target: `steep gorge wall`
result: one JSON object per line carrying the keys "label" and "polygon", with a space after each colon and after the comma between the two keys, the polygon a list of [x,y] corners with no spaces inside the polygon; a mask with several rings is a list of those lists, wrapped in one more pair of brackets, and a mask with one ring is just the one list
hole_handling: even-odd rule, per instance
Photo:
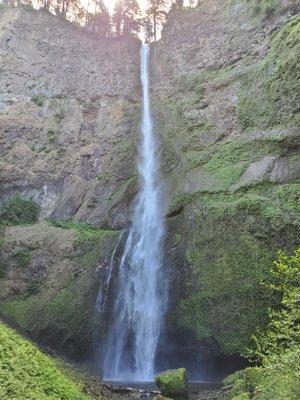
{"label": "steep gorge wall", "polygon": [[[293,250],[299,236],[299,142],[296,69],[298,49],[299,21],[294,2],[273,0],[274,8],[270,15],[267,7],[255,10],[255,1],[208,0],[195,9],[172,11],[156,49],[152,51],[152,95],[156,128],[161,138],[164,181],[169,201],[167,243],[166,248],[171,288],[170,309],[167,322],[167,332],[172,348],[163,343],[161,353],[168,357],[174,350],[198,364],[207,361],[206,354],[233,354],[244,351],[256,326],[265,326],[268,301],[259,283],[268,271],[278,249]],[[130,218],[130,205],[136,191],[135,149],[140,116],[139,41],[97,41],[70,25],[48,14],[17,9],[0,11],[1,70],[0,125],[2,145],[1,174],[1,203],[18,193],[37,202],[40,208],[39,222],[29,225],[2,227],[0,277],[2,286],[0,312],[33,336],[71,355],[83,355],[92,347],[93,315],[97,291],[119,232],[109,230],[127,226]],[[201,349],[206,359],[196,359],[195,348]],[[107,329],[104,322],[99,331]]]}
{"label": "steep gorge wall", "polygon": [[[1,138],[0,185],[0,287],[1,315],[41,342],[71,356],[87,356],[93,342],[95,304],[102,277],[108,264],[119,233],[116,229],[128,225],[131,202],[136,190],[135,146],[138,134],[140,94],[139,63],[139,41],[135,39],[119,40],[101,40],[46,12],[19,8],[2,8],[0,12],[0,131]],[[62,219],[76,222],[62,223]],[[38,205],[38,219],[35,211]]]}
{"label": "steep gorge wall", "polygon": [[243,352],[250,343],[250,338],[257,328],[264,328],[267,318],[267,310],[270,300],[259,283],[266,276],[278,249],[293,250],[299,243],[300,144],[299,117],[299,76],[296,69],[299,58],[299,38],[300,20],[296,15],[299,11],[294,2],[271,2],[256,2],[215,0],[202,2],[198,8],[181,11],[173,11],[164,29],[153,59],[153,95],[156,120],[163,144],[165,164],[165,179],[170,201],[168,225],[168,250],[172,292],[168,326],[170,338],[177,331],[188,349],[195,335],[213,351],[229,354]]}
{"label": "steep gorge wall", "polygon": [[135,159],[135,146],[138,130],[140,89],[139,72],[139,41],[134,39],[121,41],[103,40],[91,37],[72,25],[46,12],[30,11],[21,8],[0,10],[1,73],[0,124],[2,145],[1,172],[1,202],[17,193],[32,197],[41,207],[40,217],[47,218],[83,220],[95,226],[121,227],[128,222],[130,202],[126,201],[126,193],[133,191],[136,180]]}

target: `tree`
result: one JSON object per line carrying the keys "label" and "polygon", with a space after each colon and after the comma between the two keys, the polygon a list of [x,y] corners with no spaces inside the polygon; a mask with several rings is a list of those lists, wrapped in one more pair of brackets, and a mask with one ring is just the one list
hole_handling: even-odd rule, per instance
{"label": "tree", "polygon": [[153,29],[154,41],[156,42],[157,38],[157,34],[158,26],[163,20],[166,14],[166,12],[167,0],[149,0],[148,5],[149,3],[149,7],[147,10],[147,15],[152,19]]}
{"label": "tree", "polygon": [[142,23],[143,33],[144,31],[145,42],[148,43],[152,41],[153,37],[153,27],[152,22],[149,16],[148,16],[143,19]]}
{"label": "tree", "polygon": [[132,34],[136,34],[140,31],[141,23],[140,17],[141,13],[137,0],[119,0],[116,4],[113,16],[113,21],[116,34],[117,37],[124,36]]}
{"label": "tree", "polygon": [[105,5],[103,0],[94,0],[94,13],[89,12],[85,12],[85,19],[84,26],[88,31],[97,33],[103,37],[108,37],[111,32],[111,22],[110,15],[106,6]]}

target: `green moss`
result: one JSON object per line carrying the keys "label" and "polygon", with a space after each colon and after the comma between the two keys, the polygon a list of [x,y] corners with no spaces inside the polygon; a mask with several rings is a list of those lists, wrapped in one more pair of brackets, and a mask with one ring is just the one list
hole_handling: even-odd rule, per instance
{"label": "green moss", "polygon": [[24,302],[23,299],[17,299],[8,301],[1,303],[1,307],[0,309],[2,314],[10,318],[14,321],[23,329],[27,329],[28,325],[29,327],[30,310],[28,306],[28,302],[24,297]]}
{"label": "green moss", "polygon": [[23,269],[27,268],[31,260],[32,254],[31,256],[31,251],[27,249],[22,249],[15,251],[12,255],[12,257],[17,265],[19,267]]}
{"label": "green moss", "polygon": [[185,368],[179,368],[181,369],[172,370],[164,372],[159,374],[155,377],[155,381],[157,385],[161,391],[163,395],[171,398],[175,400],[183,400],[188,398],[187,377]]}
{"label": "green moss", "polygon": [[0,209],[0,224],[7,225],[17,225],[30,224],[36,222],[38,217],[38,213],[39,209],[36,203],[31,199],[26,199],[18,195],[6,202]]}
{"label": "green moss", "polygon": [[188,93],[190,97],[189,104],[196,104],[204,98],[205,93],[204,80],[204,76],[200,74],[198,75],[194,75],[182,76],[179,81],[178,83],[178,87],[179,91],[183,94]]}
{"label": "green moss", "polygon": [[283,6],[281,0],[229,0],[229,9],[237,4],[245,3],[247,16],[249,16],[249,14],[251,18],[261,20],[261,21],[269,19],[275,16],[280,14],[283,10]]}
{"label": "green moss", "polygon": [[6,275],[6,274],[8,267],[7,263],[1,260],[0,261],[0,279],[4,278]]}
{"label": "green moss", "polygon": [[29,296],[38,294],[39,293],[40,293],[42,286],[42,281],[38,279],[33,280],[29,281],[27,288],[28,289],[26,289]]}
{"label": "green moss", "polygon": [[239,226],[226,219],[221,220],[210,218],[210,220],[199,221],[199,225],[193,232],[193,236],[188,249],[187,258],[192,268],[192,273],[186,291],[186,298],[182,300],[180,308],[180,319],[182,325],[193,330],[197,335],[199,339],[209,339],[213,337],[218,341],[221,351],[228,353],[242,352],[251,342],[251,335],[257,326],[265,326],[267,319],[267,313],[268,299],[259,285],[260,280],[266,275],[272,257],[267,249],[248,233],[243,231]]}
{"label": "green moss", "polygon": [[264,183],[256,187],[234,193],[204,193],[187,196],[191,203],[185,209],[190,216],[188,228],[187,249],[186,258],[191,268],[177,318],[177,323],[194,331],[199,339],[209,340],[213,338],[218,341],[221,351],[229,353],[242,352],[251,344],[251,336],[257,327],[265,327],[268,320],[268,307],[271,297],[260,285],[260,281],[268,274],[272,258],[279,247],[292,247],[297,245],[300,223],[298,209],[299,183],[276,186],[270,183]]}
{"label": "green moss", "polygon": [[35,103],[37,106],[42,107],[44,105],[46,98],[46,96],[42,94],[38,94],[36,95],[35,95],[31,97],[31,101]]}
{"label": "green moss", "polygon": [[183,207],[190,203],[195,199],[197,195],[195,194],[183,194],[175,197],[171,203],[168,210],[168,214],[170,215],[180,213],[178,212],[182,211]]}
{"label": "green moss", "polygon": [[51,145],[52,144],[55,142],[57,134],[55,131],[51,130],[50,129],[47,133],[48,139],[48,141]]}
{"label": "green moss", "polygon": [[241,126],[245,129],[262,128],[276,126],[299,126],[299,103],[297,98],[300,91],[298,64],[299,64],[300,45],[299,41],[300,31],[300,18],[296,17],[284,25],[271,41],[271,45],[269,51],[264,59],[252,67],[249,72],[244,81],[243,88],[238,95],[237,116]]}
{"label": "green moss", "polygon": [[[94,304],[99,286],[95,282],[95,270],[101,259],[105,258],[104,253],[118,232],[93,228],[87,224],[70,221],[51,221],[47,222],[60,228],[73,230],[76,235],[75,245],[76,251],[70,258],[64,258],[59,271],[60,279],[56,280],[46,278],[32,279],[25,280],[24,289],[16,296],[12,296],[0,303],[0,311],[2,315],[12,320],[28,333],[32,335],[43,343],[54,347],[72,356],[81,356],[90,348],[93,336],[94,312]],[[18,253],[18,258],[24,255]]]}
{"label": "green moss", "polygon": [[43,353],[34,345],[28,341],[22,338],[11,329],[0,322],[0,352],[1,356],[0,367],[0,399],[7,400],[11,399],[20,400],[28,399],[33,400],[88,400],[90,397],[83,393],[83,384],[76,382],[69,377],[66,371],[61,368],[58,363]]}

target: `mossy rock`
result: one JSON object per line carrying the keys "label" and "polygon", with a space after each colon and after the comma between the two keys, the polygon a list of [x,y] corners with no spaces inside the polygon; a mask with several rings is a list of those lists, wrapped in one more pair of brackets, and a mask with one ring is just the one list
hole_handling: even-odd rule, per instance
{"label": "mossy rock", "polygon": [[158,387],[161,391],[164,396],[177,400],[188,399],[187,373],[185,368],[181,368],[179,369],[166,371],[159,374],[155,377],[155,381]]}

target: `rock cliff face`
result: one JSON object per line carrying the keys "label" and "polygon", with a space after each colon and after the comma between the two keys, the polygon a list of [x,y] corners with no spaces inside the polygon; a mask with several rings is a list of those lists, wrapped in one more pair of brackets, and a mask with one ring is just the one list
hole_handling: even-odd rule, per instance
{"label": "rock cliff face", "polygon": [[[300,145],[297,62],[299,51],[299,11],[294,2],[285,0],[244,1],[208,0],[196,8],[171,12],[159,43],[152,50],[152,81],[153,111],[162,146],[163,174],[169,204],[166,251],[172,290],[167,325],[167,345],[163,343],[160,353],[166,358],[175,352],[195,361],[195,370],[203,360],[195,358],[195,348],[214,354],[236,354],[245,350],[256,327],[265,327],[269,301],[259,283],[268,271],[278,249],[293,250],[299,237]],[[32,219],[33,225],[15,226],[16,222],[2,223],[3,238],[0,274],[3,289],[0,294],[0,311],[33,336],[71,355],[88,352],[92,344],[92,316],[102,272],[107,264],[118,235],[110,230],[127,226],[130,218],[130,205],[136,192],[135,148],[140,114],[139,41],[99,41],[49,14],[18,9],[0,10],[1,76],[0,80],[1,184],[2,219],[16,209],[6,202],[19,193],[19,207],[24,198],[31,198],[40,206],[39,222]]]}
{"label": "rock cliff face", "polygon": [[1,74],[0,123],[2,147],[1,176],[1,202],[17,192],[32,197],[41,207],[41,218],[47,218],[83,220],[93,225],[119,227],[127,223],[130,205],[126,198],[130,197],[135,185],[135,146],[138,126],[139,90],[139,40],[117,41],[100,41],[87,36],[80,30],[48,13],[18,9],[1,10],[0,28],[1,58]]}
{"label": "rock cliff face", "polygon": [[171,12],[153,58],[153,96],[157,127],[162,139],[165,158],[165,182],[168,187],[170,202],[169,213],[168,250],[173,291],[169,317],[169,328],[188,329],[186,339],[194,332],[197,338],[216,345],[222,353],[231,354],[243,351],[250,343],[251,333],[266,323],[266,312],[269,301],[259,283],[268,271],[278,249],[293,250],[297,244],[299,235],[299,195],[300,161],[299,102],[296,98],[299,88],[296,66],[299,55],[299,39],[300,19],[294,15],[297,11],[294,2],[258,2],[216,0],[203,2],[198,8]]}

